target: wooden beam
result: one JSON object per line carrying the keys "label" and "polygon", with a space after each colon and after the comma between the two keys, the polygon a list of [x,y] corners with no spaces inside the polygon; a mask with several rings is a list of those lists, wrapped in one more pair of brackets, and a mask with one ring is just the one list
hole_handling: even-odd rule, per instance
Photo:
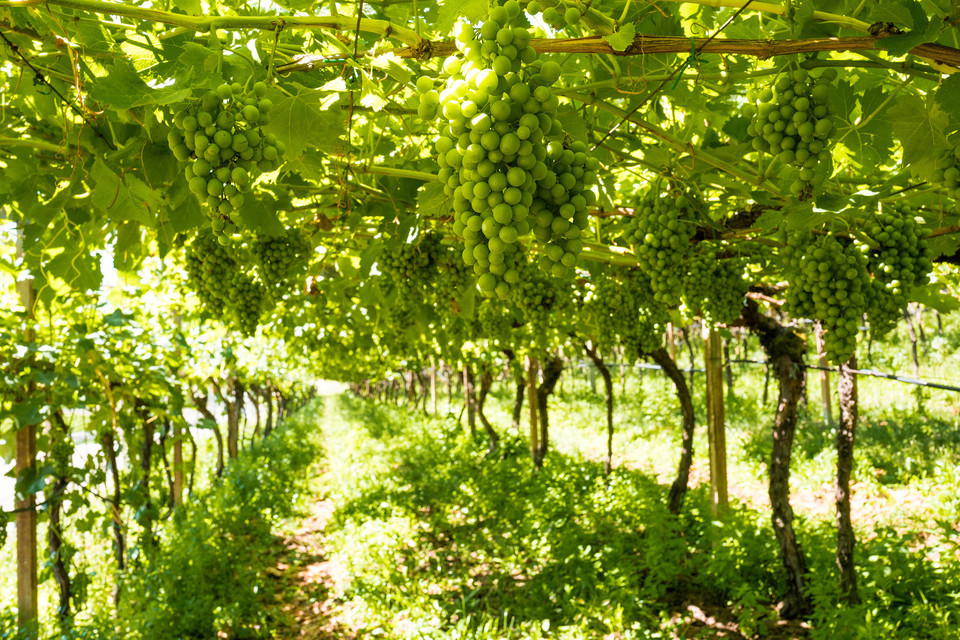
{"label": "wooden beam", "polygon": [[719,334],[705,326],[702,333],[705,341],[704,357],[706,373],[706,395],[711,487],[711,507],[714,513],[720,513],[728,508],[728,492],[725,429],[725,414],[723,384],[722,338]]}
{"label": "wooden beam", "polygon": [[[31,494],[24,499],[16,501],[15,508],[19,510],[16,517],[17,581],[18,605],[18,626],[22,629],[35,629],[39,615],[38,606],[38,570],[36,496]],[[36,424],[20,425],[15,437],[16,459],[16,472],[19,478],[20,474],[36,472]],[[34,316],[35,294],[32,277],[16,282],[16,288],[22,305],[27,312],[26,325],[23,334],[24,343],[35,342],[35,332],[32,326]],[[22,232],[18,233],[16,251],[18,259],[24,256]]]}

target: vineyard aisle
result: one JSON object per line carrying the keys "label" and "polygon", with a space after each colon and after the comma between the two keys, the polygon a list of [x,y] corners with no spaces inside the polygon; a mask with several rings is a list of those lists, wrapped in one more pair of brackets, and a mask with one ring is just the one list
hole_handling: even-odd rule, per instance
{"label": "vineyard aisle", "polygon": [[[290,529],[282,534],[282,545],[275,565],[270,572],[280,583],[277,594],[277,600],[285,615],[280,617],[286,622],[277,632],[278,640],[318,640],[355,638],[357,633],[342,620],[343,611],[335,596],[336,581],[341,569],[329,559],[325,543],[326,528],[335,508],[333,502],[320,492],[310,500],[303,518],[291,525]],[[321,428],[336,415],[337,395],[339,388],[321,388],[321,393],[327,394],[323,415],[316,427]],[[315,484],[320,484],[322,477],[329,472],[323,460],[313,468],[317,476]]]}

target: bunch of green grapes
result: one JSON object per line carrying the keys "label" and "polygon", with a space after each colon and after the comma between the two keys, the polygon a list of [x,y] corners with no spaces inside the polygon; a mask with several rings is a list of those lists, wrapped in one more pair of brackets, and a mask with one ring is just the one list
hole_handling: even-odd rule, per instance
{"label": "bunch of green grapes", "polygon": [[259,274],[262,281],[269,290],[281,290],[286,289],[291,275],[297,270],[305,265],[312,247],[310,242],[299,229],[287,229],[283,234],[275,236],[260,236],[253,244],[253,253],[259,266]]}
{"label": "bunch of green grapes", "polygon": [[585,295],[583,308],[588,324],[596,328],[595,334],[591,336],[601,350],[605,350],[617,343],[622,333],[624,321],[629,323],[632,315],[629,305],[629,300],[620,284],[615,278],[608,275],[602,275],[595,280],[592,289]]}
{"label": "bunch of green grapes", "polygon": [[952,148],[948,147],[943,148],[940,152],[936,167],[931,182],[941,185],[946,188],[950,196],[960,201],[960,145],[957,145]]}
{"label": "bunch of green grapes", "polygon": [[836,364],[846,362],[855,351],[858,331],[863,317],[867,311],[871,292],[870,274],[867,269],[867,258],[861,246],[852,242],[842,244],[831,234],[797,233],[784,239],[786,245],[783,250],[784,274],[788,282],[785,309],[793,317],[819,320],[824,328],[824,346],[829,360]]}
{"label": "bunch of green grapes", "polygon": [[670,196],[652,197],[638,207],[624,234],[625,240],[633,246],[641,270],[650,277],[655,300],[674,307],[680,303],[680,292],[683,262],[692,250],[690,241],[695,231],[694,212],[690,200],[684,195]]}
{"label": "bunch of green grapes", "polygon": [[417,242],[392,243],[388,245],[378,259],[378,268],[398,289],[401,296],[406,296],[414,294],[421,288],[429,284],[434,278],[436,274],[435,266],[437,258],[441,253],[442,249],[439,239],[431,234],[426,234]]}
{"label": "bunch of green grapes", "polygon": [[241,267],[231,254],[230,250],[218,242],[216,236],[210,233],[200,233],[186,248],[185,258],[188,280],[204,306],[213,316],[221,315],[229,299],[229,291],[234,273],[240,272]]}
{"label": "bunch of green grapes", "polygon": [[467,285],[473,286],[471,274],[457,251],[451,247],[441,246],[436,259],[435,300],[445,309],[449,306],[453,306],[455,312],[459,313],[459,307],[454,305],[464,289]]}
{"label": "bunch of green grapes", "polygon": [[523,336],[518,339],[536,348],[548,349],[555,345],[558,339],[566,336],[567,329],[575,320],[571,286],[572,278],[561,279],[545,273],[533,262],[522,255],[518,265],[520,278],[516,286],[512,287],[508,300],[515,327],[523,327]]}
{"label": "bunch of green grapes", "polygon": [[70,476],[72,468],[72,462],[75,449],[74,440],[60,429],[53,429],[50,433],[50,442],[47,455],[49,461],[53,463],[54,475],[60,477]]}
{"label": "bunch of green grapes", "polygon": [[835,69],[827,69],[817,78],[813,78],[806,69],[793,68],[779,75],[771,86],[758,93],[748,93],[748,100],[752,103],[759,99],[758,106],[749,105],[750,112],[756,111],[747,133],[753,137],[753,148],[777,156],[782,163],[799,169],[798,177],[790,184],[790,191],[801,200],[809,198],[832,172],[832,158],[829,148],[831,135],[835,130],[832,115],[835,111],[829,100],[837,74]]}
{"label": "bunch of green grapes", "polygon": [[487,298],[479,301],[476,310],[476,317],[472,327],[471,338],[483,338],[507,345],[511,343],[511,332],[515,327],[515,318],[510,309],[497,300]]}
{"label": "bunch of green grapes", "polygon": [[[573,26],[579,24],[582,15],[579,9],[575,7],[569,7],[561,14],[559,10],[555,7],[549,7],[542,10],[542,18],[545,23],[550,25],[556,29],[560,29],[566,26]],[[526,7],[527,14],[536,15],[541,12],[541,4],[536,0],[531,0]]]}
{"label": "bunch of green grapes", "polygon": [[8,533],[9,515],[0,507],[0,549],[2,549],[7,539]]}
{"label": "bunch of green grapes", "polygon": [[[541,64],[529,43],[531,36],[520,5],[514,0],[492,9],[487,20],[477,29],[463,21],[456,29],[457,46],[463,57],[449,56],[442,65],[446,79],[439,93],[432,78],[422,76],[416,84],[422,95],[418,113],[424,119],[441,118],[441,132],[435,143],[441,179],[455,211],[454,231],[464,240],[463,261],[474,270],[482,294],[506,299],[519,280],[520,238],[531,231],[530,213],[539,189],[561,184],[544,203],[556,208],[569,202],[577,193],[577,183],[587,181],[575,178],[573,159],[559,175],[556,159],[549,164],[546,136],[562,136],[562,124],[553,117],[560,103],[551,88],[561,75],[560,65],[552,60]],[[558,236],[553,253],[565,274],[569,268],[563,262],[565,255],[578,247],[571,234]]]}
{"label": "bunch of green grapes", "polygon": [[587,144],[578,141],[565,148],[557,142],[548,142],[547,149],[548,174],[542,179],[537,181],[537,192],[529,211],[534,219],[533,233],[536,239],[546,247],[539,260],[540,268],[553,276],[564,277],[571,272],[583,247],[581,236],[588,223],[587,207],[595,202],[595,193],[589,189],[597,181],[596,172],[600,162],[595,158],[587,156]]}
{"label": "bunch of green grapes", "polygon": [[267,299],[267,292],[264,286],[243,270],[242,263],[234,258],[238,249],[222,245],[212,233],[198,235],[186,248],[186,268],[189,281],[206,309],[214,316],[224,317],[233,321],[242,332],[250,334],[255,332]]}
{"label": "bunch of green grapes", "polygon": [[230,311],[237,326],[244,334],[251,335],[255,333],[260,321],[268,296],[266,288],[251,276],[242,272],[236,272],[232,280],[230,290]]}
{"label": "bunch of green grapes", "polygon": [[911,291],[927,282],[933,265],[928,252],[925,230],[917,221],[915,211],[907,206],[883,207],[863,231],[879,246],[875,249],[863,246],[868,256],[868,267],[873,276],[873,293],[869,315],[872,330],[881,335],[895,326],[907,305]]}
{"label": "bunch of green grapes", "polygon": [[738,260],[720,260],[716,248],[701,244],[700,249],[687,263],[681,286],[681,309],[688,318],[699,316],[710,326],[733,323],[740,317],[744,296],[749,288],[749,284],[745,278],[743,264]]}
{"label": "bunch of green grapes", "polygon": [[168,135],[168,144],[178,161],[186,163],[184,174],[190,189],[207,208],[212,218],[212,229],[216,234],[233,227],[232,213],[244,204],[244,196],[260,173],[274,170],[279,166],[285,147],[272,133],[264,134],[261,127],[269,122],[272,101],[266,97],[267,87],[263,82],[256,82],[253,88],[253,95],[243,96],[243,87],[238,83],[220,85],[177,113],[173,121],[175,128]]}

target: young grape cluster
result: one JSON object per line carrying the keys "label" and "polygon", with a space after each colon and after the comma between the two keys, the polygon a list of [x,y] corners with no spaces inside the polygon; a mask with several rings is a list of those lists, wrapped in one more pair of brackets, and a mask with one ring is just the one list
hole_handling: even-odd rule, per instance
{"label": "young grape cluster", "polygon": [[426,233],[418,242],[395,242],[387,246],[378,258],[378,269],[391,280],[402,297],[418,295],[422,288],[436,277],[436,262],[443,249],[438,237]]}
{"label": "young grape cluster", "polygon": [[243,96],[243,87],[238,83],[220,85],[178,112],[174,118],[174,129],[168,133],[168,144],[177,160],[186,164],[184,174],[190,189],[207,208],[212,218],[212,229],[217,234],[227,229],[234,223],[231,214],[242,206],[252,183],[260,173],[274,170],[279,166],[285,147],[272,133],[264,134],[261,127],[269,122],[272,101],[266,97],[267,87],[263,82],[256,82],[253,88],[253,95]]}
{"label": "young grape cluster", "polygon": [[[559,29],[568,25],[573,26],[579,23],[582,15],[579,9],[575,7],[569,7],[561,15],[560,10],[555,7],[548,7],[542,10],[542,18],[545,23],[552,26],[555,29]],[[526,7],[527,14],[535,15],[541,13],[541,4],[536,0],[531,0]]]}
{"label": "young grape cluster", "polygon": [[595,342],[603,349],[619,343],[624,347],[624,354],[631,359],[659,348],[662,334],[669,319],[667,307],[653,299],[653,293],[645,279],[638,273],[615,273],[598,276],[591,292],[586,297],[584,307],[588,323],[596,327]]}
{"label": "young grape cluster", "polygon": [[263,285],[243,270],[241,263],[235,257],[236,249],[223,246],[213,233],[202,233],[186,246],[186,268],[189,280],[204,306],[214,316],[224,316],[233,321],[242,332],[250,334],[255,332],[267,298],[267,293]]}
{"label": "young grape cluster", "polygon": [[929,256],[923,227],[918,223],[913,209],[906,206],[885,208],[880,211],[865,229],[866,234],[879,246],[874,249],[863,247],[868,256],[868,267],[873,276],[873,294],[869,314],[871,330],[880,335],[893,328],[907,305],[910,291],[926,282],[933,266]]}
{"label": "young grape cluster", "polygon": [[681,295],[682,302],[681,309],[688,317],[701,317],[708,325],[727,324],[733,323],[740,317],[745,293],[749,290],[749,284],[744,276],[743,264],[738,259],[728,259],[722,260],[718,257],[716,248],[701,245],[698,252],[686,263],[686,271],[682,278]]}
{"label": "young grape cluster", "polygon": [[824,328],[824,346],[829,360],[836,364],[846,362],[855,351],[858,331],[863,317],[868,309],[871,285],[867,265],[867,258],[861,246],[853,241],[843,244],[831,234],[815,235],[808,233],[797,233],[786,238],[783,252],[784,272],[788,282],[785,310],[793,316],[819,320]]}
{"label": "young grape cluster", "polygon": [[952,148],[948,147],[941,150],[934,173],[931,181],[946,188],[950,196],[960,201],[960,144]]}
{"label": "young grape cluster", "polygon": [[835,111],[830,101],[837,70],[827,69],[817,78],[813,78],[806,69],[791,69],[778,76],[771,87],[763,89],[759,94],[748,93],[748,100],[752,103],[759,99],[759,105],[748,107],[753,114],[753,120],[748,126],[748,133],[753,139],[753,149],[776,155],[782,163],[799,169],[796,179],[790,184],[790,191],[799,199],[808,199],[832,172],[832,158],[829,148],[831,135],[834,131],[832,115]]}
{"label": "young grape cluster", "polygon": [[451,307],[458,315],[460,309],[457,300],[467,286],[474,287],[473,280],[458,251],[448,246],[441,246],[436,261],[435,297],[436,301],[444,310]]}
{"label": "young grape cluster", "polygon": [[690,241],[695,231],[693,207],[686,195],[667,196],[650,198],[638,206],[624,233],[624,239],[633,246],[641,270],[650,277],[655,300],[671,307],[679,304],[683,260],[691,253]]}
{"label": "young grape cluster", "polygon": [[304,267],[309,256],[311,244],[299,229],[287,229],[283,234],[274,236],[260,236],[253,244],[252,250],[258,264],[260,278],[269,291],[279,294],[287,289],[291,276],[300,268]]}
{"label": "young grape cluster", "polygon": [[452,55],[442,63],[446,79],[439,92],[433,79],[423,76],[416,82],[422,98],[417,112],[424,119],[440,118],[443,123],[435,145],[441,179],[456,211],[454,230],[464,241],[462,258],[473,269],[483,294],[506,299],[519,280],[520,239],[536,227],[539,237],[548,239],[548,253],[541,265],[557,277],[569,273],[582,246],[578,237],[586,222],[586,209],[595,196],[588,189],[598,164],[586,156],[586,145],[548,145],[547,136],[561,137],[563,128],[553,116],[560,102],[551,89],[562,73],[556,61],[540,62],[530,43],[530,35],[519,2],[511,0],[493,9],[478,30],[464,21],[456,29],[456,42],[463,59]]}
{"label": "young grape cluster", "polygon": [[535,224],[533,228],[534,237],[545,247],[538,264],[543,271],[557,277],[563,277],[571,272],[583,247],[581,235],[588,225],[588,202],[594,202],[594,193],[588,189],[597,181],[595,172],[599,164],[597,158],[587,157],[587,145],[578,141],[565,148],[557,142],[548,142],[547,149],[548,174],[543,179],[537,181],[537,193],[530,208]]}

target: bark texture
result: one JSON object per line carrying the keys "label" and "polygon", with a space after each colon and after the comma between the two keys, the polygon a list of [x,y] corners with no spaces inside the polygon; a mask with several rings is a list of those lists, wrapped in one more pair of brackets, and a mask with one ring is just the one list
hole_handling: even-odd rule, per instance
{"label": "bark texture", "polygon": [[484,364],[482,368],[480,383],[480,387],[477,393],[477,414],[487,434],[489,441],[489,450],[491,453],[497,449],[499,442],[499,436],[485,415],[484,410],[486,399],[491,389],[493,382],[493,377],[489,369],[488,365]]}
{"label": "bark texture", "polygon": [[857,376],[851,370],[857,368],[857,356],[853,354],[848,362],[840,367],[838,386],[840,413],[840,424],[837,433],[837,476],[835,490],[838,535],[837,540],[836,560],[839,569],[841,590],[844,598],[850,604],[860,603],[857,587],[854,560],[855,537],[851,517],[851,479],[854,466],[854,454],[855,436],[859,418]]}
{"label": "bark texture", "polygon": [[[47,500],[48,504],[49,522],[47,539],[49,556],[52,560],[52,574],[57,586],[58,596],[57,616],[63,622],[67,621],[71,614],[71,579],[63,555],[64,542],[62,524],[62,506],[63,496],[69,484],[69,476],[57,473],[52,489],[51,494]],[[69,428],[60,410],[53,413],[53,428],[60,432],[59,437],[69,439]]]}
{"label": "bark texture", "polygon": [[690,391],[685,378],[673,359],[665,349],[661,348],[648,354],[662,369],[674,385],[680,405],[682,420],[681,443],[681,454],[678,466],[677,476],[671,486],[668,498],[669,511],[674,515],[679,514],[688,485],[690,471],[694,451],[693,446],[695,423],[695,414]]}
{"label": "bark texture", "polygon": [[585,341],[584,348],[588,356],[599,371],[604,383],[605,393],[606,415],[607,429],[606,456],[604,468],[607,475],[612,471],[612,461],[614,428],[613,413],[614,391],[611,373],[604,363],[602,358],[597,352],[596,347]]}
{"label": "bark texture", "polygon": [[464,394],[467,417],[467,422],[471,438],[476,437],[476,408],[475,403],[476,397],[475,382],[475,378],[473,370],[469,364],[465,364],[463,371]]}
{"label": "bark texture", "polygon": [[773,446],[769,470],[769,495],[771,503],[773,525],[780,551],[780,556],[786,575],[787,592],[779,614],[786,619],[799,618],[812,609],[805,591],[806,560],[793,528],[793,513],[789,498],[790,460],[798,416],[798,407],[804,388],[805,371],[803,359],[807,343],[795,331],[762,314],[754,301],[749,301],[743,312],[745,322],[757,334],[770,362],[770,367],[779,384],[779,396],[773,431]]}
{"label": "bark texture", "polygon": [[534,463],[537,468],[542,467],[549,445],[549,434],[548,399],[560,378],[563,370],[563,360],[559,357],[553,354],[544,363],[542,369],[542,382],[537,388],[536,392],[539,422],[539,436],[536,450],[534,454]]}

